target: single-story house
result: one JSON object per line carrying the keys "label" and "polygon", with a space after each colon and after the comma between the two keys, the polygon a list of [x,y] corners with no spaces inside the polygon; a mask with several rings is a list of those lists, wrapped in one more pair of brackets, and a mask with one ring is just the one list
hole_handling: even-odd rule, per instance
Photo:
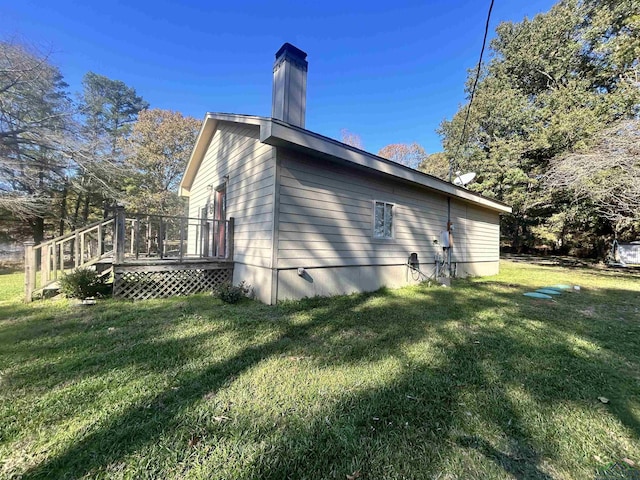
{"label": "single-story house", "polygon": [[[423,271],[430,269],[437,254],[442,254],[442,232],[451,232],[451,257],[458,275],[492,275],[499,271],[499,215],[512,210],[501,202],[478,195],[463,188],[305,129],[307,54],[287,43],[277,52],[273,75],[272,117],[217,113],[207,113],[180,186],[181,195],[189,197],[189,217],[224,219],[235,219],[233,238],[234,282],[246,281],[251,284],[258,299],[270,305],[284,299],[375,290],[382,286],[397,287],[416,281],[416,270],[407,263],[412,253]],[[197,235],[190,235],[190,251],[197,252]]]}

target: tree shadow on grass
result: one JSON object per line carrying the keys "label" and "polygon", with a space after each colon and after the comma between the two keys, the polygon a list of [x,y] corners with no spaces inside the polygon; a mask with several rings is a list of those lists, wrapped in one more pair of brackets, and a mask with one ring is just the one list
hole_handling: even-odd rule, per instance
{"label": "tree shadow on grass", "polygon": [[[556,477],[553,464],[559,461],[566,468],[580,469],[575,478],[587,477],[596,470],[593,458],[580,459],[587,465],[567,463],[561,433],[547,433],[545,428],[522,418],[527,405],[516,405],[510,391],[523,391],[532,403],[545,407],[541,411],[550,411],[554,405],[573,405],[576,409],[593,410],[595,415],[615,416],[638,439],[640,425],[629,408],[628,398],[638,398],[638,389],[629,391],[629,378],[614,375],[615,367],[602,361],[575,355],[571,343],[561,336],[553,340],[549,337],[530,343],[526,335],[520,340],[509,332],[516,322],[501,329],[474,332],[461,336],[442,326],[437,329],[447,350],[448,362],[437,366],[409,366],[388,386],[371,390],[332,406],[293,442],[289,439],[276,440],[268,463],[256,463],[248,470],[257,472],[250,478],[341,478],[356,471],[364,478],[419,478],[428,473],[437,478],[484,478],[488,476],[502,478],[504,473],[520,479],[548,479]],[[604,389],[619,400],[603,412],[596,396]],[[574,370],[566,377],[553,372],[566,359]],[[540,362],[539,366],[522,375],[522,362]],[[449,463],[448,456],[468,458],[468,466]],[[468,404],[469,392],[475,392],[476,408]],[[605,443],[610,433],[602,431],[604,438],[592,440]],[[314,455],[313,451],[331,452],[325,456]],[[510,347],[500,352],[500,345],[506,342]],[[603,446],[603,450],[612,450],[611,445]],[[576,445],[574,449],[581,450],[584,446]]]}
{"label": "tree shadow on grass", "polygon": [[615,276],[624,275],[631,278],[640,278],[640,266],[633,265],[625,267],[608,266],[598,261],[590,259],[583,259],[567,256],[556,256],[550,255],[546,256],[526,255],[515,255],[511,254],[502,256],[503,259],[516,263],[524,264],[551,269],[560,267],[566,270],[579,272],[580,274],[592,276]]}
{"label": "tree shadow on grass", "polygon": [[[291,436],[285,433],[273,438],[268,461],[256,462],[249,467],[247,478],[273,479],[290,478],[344,478],[355,473],[362,479],[393,478],[424,478],[427,473],[435,478],[484,478],[488,472],[498,476],[505,472],[517,478],[546,480],[553,478],[541,468],[543,447],[530,436],[506,394],[499,389],[489,401],[500,404],[499,417],[468,406],[467,389],[482,389],[487,380],[477,359],[477,350],[473,342],[460,342],[458,338],[444,334],[449,346],[447,362],[439,365],[413,365],[405,369],[393,382],[380,388],[372,388],[328,406],[311,425]],[[480,433],[485,422],[490,422],[508,438],[512,451],[502,451]],[[448,461],[448,456],[466,455],[470,465],[457,465]],[[465,431],[477,432],[468,436]],[[467,452],[479,452],[474,456]]]}
{"label": "tree shadow on grass", "polygon": [[[416,288],[414,297],[404,299],[389,291],[331,299],[315,299],[268,309],[261,320],[234,319],[225,327],[247,345],[237,353],[198,370],[186,370],[177,377],[172,387],[147,397],[108,420],[58,454],[26,472],[24,478],[92,475],[155,442],[158,437],[169,431],[182,429],[180,415],[203,398],[231,385],[242,374],[263,361],[285,355],[304,355],[320,368],[397,358],[406,366],[386,385],[345,394],[342,401],[330,402],[306,426],[284,424],[280,429],[266,423],[256,427],[254,419],[240,419],[221,426],[214,422],[201,428],[214,440],[243,438],[247,431],[260,432],[269,449],[269,455],[260,457],[243,470],[242,478],[340,478],[359,470],[365,478],[413,477],[459,470],[473,476],[472,463],[480,461],[487,472],[507,473],[518,478],[551,478],[541,465],[543,457],[558,461],[553,438],[545,438],[525,424],[506,387],[517,384],[537,403],[574,402],[587,408],[604,389],[613,398],[639,394],[628,387],[628,378],[615,373],[616,364],[610,364],[605,356],[578,355],[571,343],[572,324],[558,322],[556,318],[571,314],[574,304],[560,305],[552,321],[529,303],[515,304],[514,292],[496,292],[489,286],[477,284],[473,303],[450,290]],[[441,340],[433,346],[444,351],[447,360],[437,365],[415,363],[406,351],[434,334]],[[613,402],[609,411],[638,437],[640,427],[627,402]],[[204,338],[199,336],[176,340],[167,350],[167,355],[183,346],[187,354],[180,360],[188,363],[191,350]],[[483,328],[482,316],[510,308],[516,320],[505,317],[502,325]],[[267,323],[278,327],[276,338],[259,341],[254,328]],[[128,361],[152,365],[142,354],[119,364],[116,358],[106,358],[105,368],[121,368]],[[447,454],[469,458],[469,466],[448,464]],[[638,357],[626,351],[616,352],[638,369]],[[543,324],[539,331],[518,319],[523,315]],[[569,361],[569,376],[557,375],[558,363]],[[607,340],[605,329],[590,339],[595,343]],[[506,438],[515,443],[512,450],[498,444]],[[145,334],[149,343],[158,331],[153,327]],[[468,405],[469,398],[481,399],[486,405]],[[243,305],[229,311],[242,316]],[[531,338],[517,330],[531,328]],[[81,371],[81,363],[69,368]],[[216,476],[213,464],[209,476]]]}
{"label": "tree shadow on grass", "polygon": [[[56,472],[73,472],[73,476],[79,476],[114,462],[155,439],[162,432],[175,426],[173,421],[178,413],[206,395],[211,395],[250,368],[267,358],[301,353],[314,358],[323,365],[366,360],[371,361],[388,355],[404,343],[418,341],[426,333],[414,316],[423,310],[398,312],[398,300],[394,300],[388,291],[376,295],[388,301],[383,308],[367,308],[360,314],[344,317],[344,311],[356,312],[368,300],[376,294],[367,294],[336,299],[317,299],[281,307],[282,330],[276,339],[247,347],[235,355],[200,371],[181,375],[170,389],[138,403],[104,424],[94,433],[88,435],[59,456],[27,473],[26,478],[48,476]],[[121,352],[115,352],[113,357],[104,362],[104,369],[121,367],[125,364],[118,359]],[[290,320],[298,314],[305,313],[310,309],[312,313],[309,321],[298,324]],[[363,337],[344,334],[352,329],[370,328],[371,332]],[[88,362],[86,358],[75,360],[75,365],[67,365],[75,373]],[[201,337],[180,341],[189,344],[200,341]],[[379,322],[384,317],[398,317],[392,322]],[[253,338],[251,331],[241,332],[246,336]],[[250,324],[246,322],[239,327],[250,328]],[[428,306],[423,298],[419,305]],[[169,350],[174,351],[177,346],[172,344]],[[429,322],[424,317],[421,322]]]}
{"label": "tree shadow on grass", "polygon": [[[367,299],[367,294],[338,301],[338,307],[326,300],[319,307],[318,319],[299,325],[284,322],[282,333],[274,340],[263,343],[259,342],[220,362],[214,363],[204,370],[181,375],[170,389],[136,404],[108,422],[53,460],[27,473],[26,478],[37,477],[73,472],[73,476],[80,476],[93,470],[109,464],[155,439],[163,431],[172,426],[172,421],[179,412],[207,394],[211,394],[227,384],[249,368],[266,358],[303,350],[309,346],[308,336],[324,318],[334,319],[348,302],[353,308]],[[201,335],[187,340],[183,339],[171,343],[170,352],[175,353],[176,348],[185,349],[185,342],[193,346],[203,339]],[[113,357],[104,362],[104,369],[121,367],[126,363],[119,360],[121,352],[115,352]],[[66,366],[75,373],[88,361],[84,358]],[[322,334],[330,335],[344,326],[334,324],[334,328],[323,328]],[[158,357],[154,355],[149,359],[127,357],[129,361],[151,362]],[[284,308],[287,314],[296,314],[296,308]],[[250,330],[245,330],[243,336],[254,337]],[[185,355],[184,362],[189,361],[189,355]],[[243,327],[250,328],[249,324],[245,321]]]}
{"label": "tree shadow on grass", "polygon": [[496,448],[484,438],[475,436],[463,436],[458,439],[460,446],[469,449],[475,449],[494,462],[507,473],[511,474],[514,478],[524,480],[531,479],[550,480],[554,478],[545,472],[541,471],[538,466],[539,462],[539,456],[532,448],[522,449],[515,453],[509,453],[501,451]]}

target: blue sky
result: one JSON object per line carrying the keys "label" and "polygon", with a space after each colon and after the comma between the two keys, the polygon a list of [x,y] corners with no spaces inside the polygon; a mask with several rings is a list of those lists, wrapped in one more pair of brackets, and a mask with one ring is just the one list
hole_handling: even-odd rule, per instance
{"label": "blue sky", "polygon": [[[23,0],[19,2],[0,0],[0,34],[3,39],[14,38],[52,52],[51,59],[60,69],[73,91],[80,91],[82,76],[89,70],[124,82],[133,87],[154,107],[175,110],[201,119],[207,111],[241,113],[270,116],[272,66],[276,50],[287,41],[307,52],[309,64],[306,128],[337,139],[343,127],[361,136],[365,149],[374,153],[389,143],[421,143],[429,153],[440,151],[440,140],[435,131],[442,119],[451,117],[464,100],[464,83],[468,69],[474,67],[480,51],[489,0],[351,2],[330,0],[320,2],[294,1],[165,1]],[[500,21],[515,21],[547,10],[556,2],[549,0],[496,0],[491,21],[491,34]]]}

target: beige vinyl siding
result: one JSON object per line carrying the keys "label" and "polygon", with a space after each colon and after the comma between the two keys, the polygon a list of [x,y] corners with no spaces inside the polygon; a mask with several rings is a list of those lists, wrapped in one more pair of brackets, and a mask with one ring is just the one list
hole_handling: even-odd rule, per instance
{"label": "beige vinyl siding", "polygon": [[[320,159],[313,159],[289,150],[279,149],[280,171],[279,204],[278,268],[383,265],[405,265],[411,252],[416,252],[427,273],[436,253],[443,251],[433,242],[447,226],[447,200],[445,196],[360,170],[339,165]],[[499,214],[460,202],[452,201],[452,220],[455,226],[453,256],[454,261],[463,262],[497,261],[499,256]],[[373,239],[373,200],[394,203],[393,225],[394,239]]]}
{"label": "beige vinyl siding", "polygon": [[[364,171],[338,165],[319,159],[309,159],[298,153],[281,149],[277,152],[281,161],[279,194],[280,202],[278,249],[278,268],[381,265],[405,265],[410,253],[417,252],[421,263],[432,263],[437,249],[432,242],[447,225],[447,205],[445,196],[434,194],[427,194],[414,187],[384,178],[373,176]],[[373,239],[373,200],[394,204],[394,239]]]}
{"label": "beige vinyl siding", "polygon": [[454,237],[454,247],[452,256],[453,262],[497,262],[499,258],[499,238],[500,234],[499,223],[499,217],[497,213],[468,204],[452,202],[452,220],[455,226]]}
{"label": "beige vinyl siding", "polygon": [[[235,217],[234,244],[234,261],[248,265],[270,267],[272,256],[272,241],[275,177],[275,164],[273,147],[259,142],[259,127],[224,122],[220,122],[194,179],[189,198],[189,216],[198,217],[201,208],[211,200],[212,191],[209,186],[217,187],[225,182],[224,176],[228,175],[227,194],[227,218]],[[189,232],[190,252],[196,252],[195,227]]]}

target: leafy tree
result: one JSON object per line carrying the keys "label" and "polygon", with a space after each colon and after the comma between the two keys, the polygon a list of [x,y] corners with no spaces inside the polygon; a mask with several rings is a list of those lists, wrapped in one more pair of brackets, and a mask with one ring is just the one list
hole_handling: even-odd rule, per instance
{"label": "leafy tree", "polygon": [[97,151],[101,154],[108,153],[115,158],[118,153],[120,140],[127,137],[140,112],[149,107],[148,102],[138,95],[135,89],[118,80],[113,80],[90,71],[84,77],[80,110],[84,118],[84,132],[87,137],[103,140],[96,145],[100,147]]}
{"label": "leafy tree", "polygon": [[66,86],[58,69],[51,65],[46,56],[15,43],[0,42],[0,208],[4,213],[5,218],[21,218],[29,223],[34,240],[39,241],[44,238],[45,222],[52,202],[65,178],[69,160],[64,153],[67,142],[65,137],[68,133],[72,117],[71,105],[66,92]]}
{"label": "leafy tree", "polygon": [[404,144],[400,143],[396,144],[391,144],[384,147],[378,152],[378,156],[388,159],[411,168],[416,168],[424,161],[427,156],[427,154],[422,146],[415,142],[411,144]]}
{"label": "leafy tree", "polygon": [[579,152],[571,153],[555,159],[546,175],[546,184],[553,189],[562,189],[570,192],[573,201],[577,203],[587,203],[593,206],[595,211],[613,223],[617,233],[626,224],[640,221],[640,120],[632,120],[618,123],[598,134],[593,145]]}
{"label": "leafy tree", "polygon": [[131,132],[132,126],[141,112],[150,105],[131,87],[119,80],[113,80],[90,71],[83,79],[83,90],[80,101],[80,111],[83,122],[81,131],[88,160],[75,182],[77,193],[72,225],[80,224],[80,220],[87,222],[92,205],[97,206],[108,200],[115,201],[120,197],[121,186],[127,175],[127,168],[121,148],[122,143]]}
{"label": "leafy tree", "polygon": [[136,211],[174,215],[182,215],[184,211],[182,202],[177,193],[177,188],[187,163],[200,127],[200,121],[190,117],[186,117],[177,112],[157,109],[141,111],[138,120],[133,126],[131,135],[123,141],[123,151],[135,172],[128,182],[126,199],[128,208]]}
{"label": "leafy tree", "polygon": [[[501,23],[496,30],[497,36],[491,45],[494,57],[483,66],[464,139],[462,133],[468,105],[464,105],[450,121],[444,121],[440,128],[446,154],[452,159],[455,169],[477,171],[478,177],[471,189],[513,205],[513,215],[504,217],[502,229],[515,248],[528,248],[547,241],[550,232],[557,232],[558,219],[564,219],[563,239],[571,237],[565,228],[578,228],[574,219],[583,218],[587,208],[597,216],[594,204],[582,205],[578,213],[574,207],[574,192],[556,182],[543,181],[556,158],[563,158],[574,152],[584,152],[593,142],[593,137],[610,125],[637,115],[640,98],[640,85],[637,81],[637,56],[633,57],[637,44],[638,18],[637,2],[587,1],[568,0],[559,2],[548,12],[518,23]],[[590,224],[591,232],[603,232],[600,225]],[[467,84],[467,92],[473,83],[471,77]]]}
{"label": "leafy tree", "polygon": [[585,0],[584,4],[587,12],[583,26],[585,40],[588,46],[587,53],[588,63],[596,77],[598,86],[610,89],[624,82],[638,85],[640,49],[640,8],[636,0]]}
{"label": "leafy tree", "polygon": [[444,180],[448,180],[450,167],[449,163],[449,159],[444,152],[438,152],[426,156],[420,163],[417,168],[420,171],[437,177]]}
{"label": "leafy tree", "polygon": [[362,150],[364,150],[364,146],[360,135],[354,133],[345,128],[341,129],[341,141],[346,144]]}

